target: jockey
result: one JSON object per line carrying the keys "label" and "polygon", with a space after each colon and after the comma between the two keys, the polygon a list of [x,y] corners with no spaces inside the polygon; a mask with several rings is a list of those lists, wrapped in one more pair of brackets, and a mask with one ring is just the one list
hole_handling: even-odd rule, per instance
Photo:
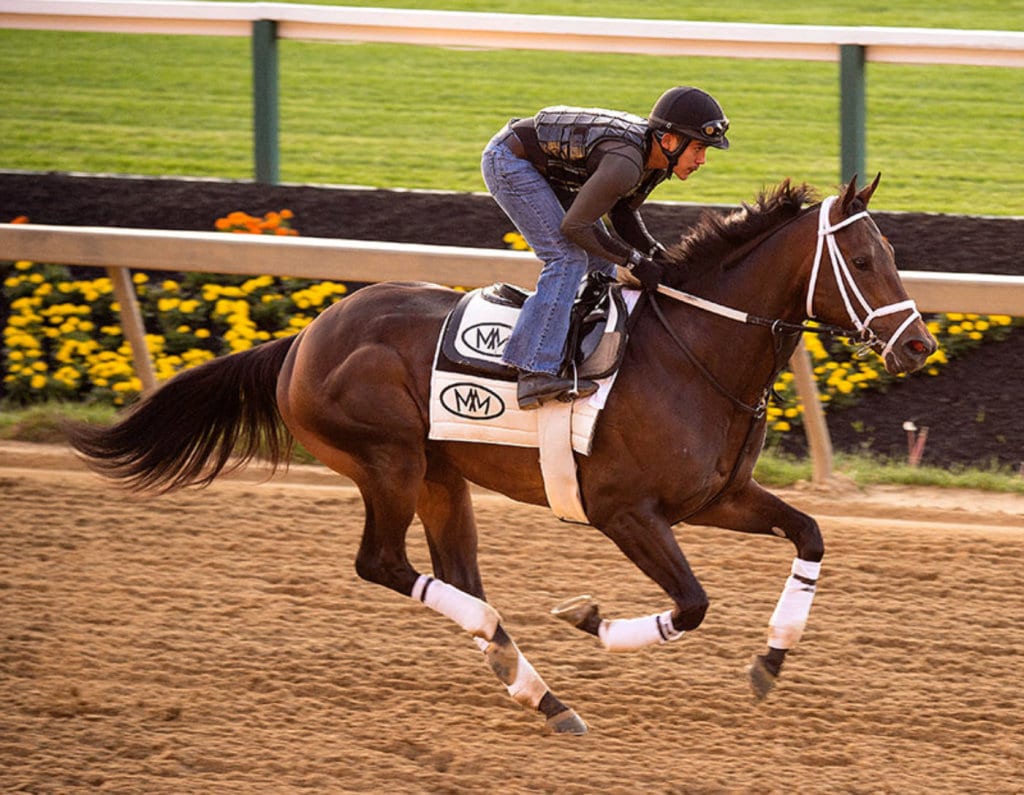
{"label": "jockey", "polygon": [[[602,109],[555,106],[542,109],[529,119],[513,119],[489,141],[483,152],[481,168],[486,187],[543,263],[534,294],[527,301],[504,349],[503,361],[519,370],[517,396],[520,409],[533,409],[554,398],[569,400],[591,394],[598,388],[592,381],[580,381],[562,369],[573,298],[586,271],[599,270],[647,290],[656,290],[661,276],[660,256],[665,248],[647,232],[638,210],[655,187],[675,174],[682,181],[704,164],[706,147],[728,149],[729,122],[717,100],[695,87],[674,87],[661,95],[646,119],[628,113]],[[607,216],[611,229],[601,220]]]}

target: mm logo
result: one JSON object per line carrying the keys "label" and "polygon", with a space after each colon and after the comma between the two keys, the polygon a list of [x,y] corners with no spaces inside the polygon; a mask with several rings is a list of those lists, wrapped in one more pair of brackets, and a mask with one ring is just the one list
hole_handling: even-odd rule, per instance
{"label": "mm logo", "polygon": [[504,347],[508,340],[512,330],[512,326],[502,323],[489,322],[475,324],[466,328],[461,335],[462,341],[470,350],[483,356],[500,358]]}
{"label": "mm logo", "polygon": [[465,419],[478,420],[486,420],[493,419],[504,414],[505,406],[501,397],[493,391],[480,385],[466,382],[461,382],[450,385],[443,390],[439,397],[442,406],[449,412]]}

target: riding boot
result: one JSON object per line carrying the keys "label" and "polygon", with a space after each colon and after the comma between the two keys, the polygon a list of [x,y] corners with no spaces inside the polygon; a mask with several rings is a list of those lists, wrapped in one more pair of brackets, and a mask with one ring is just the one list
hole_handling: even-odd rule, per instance
{"label": "riding boot", "polygon": [[554,399],[569,401],[588,396],[597,391],[599,385],[589,380],[576,380],[546,373],[521,372],[519,376],[517,390],[518,405],[521,410],[533,410]]}

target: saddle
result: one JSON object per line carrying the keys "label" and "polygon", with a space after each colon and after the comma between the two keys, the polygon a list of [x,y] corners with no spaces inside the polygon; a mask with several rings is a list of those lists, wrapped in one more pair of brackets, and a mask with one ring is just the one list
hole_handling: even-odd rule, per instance
{"label": "saddle", "polygon": [[[518,371],[502,362],[502,353],[521,309],[531,293],[517,286],[505,283],[498,283],[466,293],[444,324],[437,362],[439,369],[509,381],[516,381]],[[587,273],[581,282],[571,312],[570,329],[563,353],[562,375],[596,380],[610,376],[620,365],[626,349],[628,311],[620,286],[610,277],[598,272]]]}

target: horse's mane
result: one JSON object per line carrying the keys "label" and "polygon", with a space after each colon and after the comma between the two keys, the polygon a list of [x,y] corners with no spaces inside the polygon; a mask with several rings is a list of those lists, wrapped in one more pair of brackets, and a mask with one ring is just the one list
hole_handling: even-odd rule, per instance
{"label": "horse's mane", "polygon": [[816,199],[815,190],[805,183],[794,185],[787,179],[773,189],[765,189],[756,198],[753,204],[744,203],[738,208],[725,214],[712,210],[706,210],[701,214],[693,228],[676,244],[669,249],[668,256],[671,262],[679,267],[678,273],[685,278],[705,272],[712,268],[726,268],[738,261],[737,255],[744,247],[759,239],[800,215],[806,204]]}

